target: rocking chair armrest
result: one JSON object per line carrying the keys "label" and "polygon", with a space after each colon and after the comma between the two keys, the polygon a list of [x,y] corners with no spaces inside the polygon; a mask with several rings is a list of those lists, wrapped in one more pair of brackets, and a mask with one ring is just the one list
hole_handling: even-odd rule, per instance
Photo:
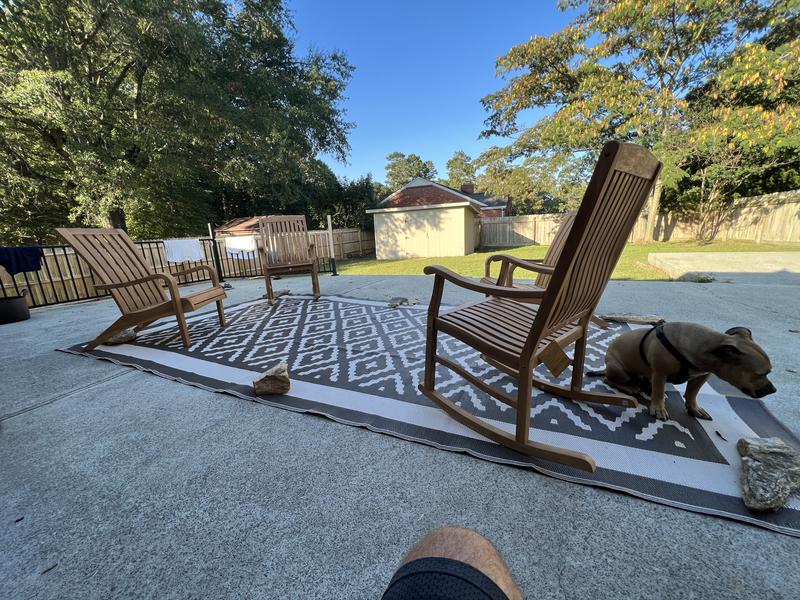
{"label": "rocking chair armrest", "polygon": [[95,289],[100,290],[109,291],[135,285],[139,285],[151,281],[161,280],[165,283],[169,290],[171,298],[175,299],[180,297],[176,280],[171,274],[163,273],[155,273],[143,277],[127,281],[96,285]]}
{"label": "rocking chair armrest", "polygon": [[214,268],[208,265],[198,265],[193,267],[191,267],[171,274],[176,277],[188,275],[200,271],[208,271],[211,281],[214,286],[219,286],[219,280],[217,272]]}
{"label": "rocking chair armrest", "polygon": [[460,287],[488,295],[520,300],[537,298],[541,298],[544,294],[544,290],[528,289],[522,289],[484,283],[475,281],[462,276],[447,268],[439,265],[429,265],[424,268],[424,273],[429,275],[431,274],[455,284]]}
{"label": "rocking chair armrest", "polygon": [[522,269],[544,274],[551,275],[554,273],[555,266],[544,264],[542,259],[527,260],[505,254],[490,255],[486,260],[486,272],[489,277],[490,262],[501,261]]}

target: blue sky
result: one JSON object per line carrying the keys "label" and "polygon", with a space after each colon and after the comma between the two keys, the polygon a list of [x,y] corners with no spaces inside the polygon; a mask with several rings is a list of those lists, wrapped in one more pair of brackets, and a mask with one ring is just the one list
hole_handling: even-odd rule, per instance
{"label": "blue sky", "polygon": [[456,150],[462,149],[473,157],[499,140],[478,140],[487,114],[480,103],[480,98],[502,87],[502,80],[495,76],[495,60],[513,46],[539,34],[547,34],[560,29],[570,21],[570,15],[557,11],[555,0],[496,0],[485,2],[442,0],[357,1],[287,0],[295,20],[297,52],[303,53],[310,48],[343,51],[355,68],[344,105],[349,120],[356,124],[350,135],[351,150],[347,165],[322,156],[337,175],[353,179],[370,172],[376,180],[384,181],[386,155],[395,150],[405,153],[417,153],[427,160],[433,160],[441,177],[446,175],[445,163]]}

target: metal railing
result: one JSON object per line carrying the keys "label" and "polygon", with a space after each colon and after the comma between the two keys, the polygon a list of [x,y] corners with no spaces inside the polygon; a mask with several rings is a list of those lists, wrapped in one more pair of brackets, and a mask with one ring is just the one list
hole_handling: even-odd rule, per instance
{"label": "metal railing", "polygon": [[[38,307],[109,296],[108,292],[96,289],[97,282],[89,266],[78,257],[69,245],[41,245],[42,253],[40,271],[19,273],[12,277],[0,268],[0,297],[18,296],[26,289],[29,307]],[[260,253],[228,252],[225,247],[224,238],[207,238],[200,238],[205,258],[201,261],[189,261],[182,263],[171,263],[166,260],[163,240],[152,240],[136,241],[145,260],[155,272],[174,274],[186,268],[203,264],[216,268],[214,257],[214,245],[218,250],[220,276],[221,280],[262,276],[263,272]],[[178,277],[178,284],[188,284],[206,281],[210,279],[206,272],[196,272],[186,276]],[[329,257],[318,257],[319,272],[331,272],[331,263]]]}

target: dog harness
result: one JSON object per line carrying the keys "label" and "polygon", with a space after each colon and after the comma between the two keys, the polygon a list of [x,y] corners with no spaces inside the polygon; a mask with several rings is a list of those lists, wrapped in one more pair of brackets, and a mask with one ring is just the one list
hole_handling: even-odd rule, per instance
{"label": "dog harness", "polygon": [[651,366],[644,351],[644,344],[649,335],[654,332],[658,340],[664,347],[680,364],[680,369],[678,373],[668,377],[668,381],[673,384],[686,382],[694,375],[704,373],[695,366],[668,340],[663,330],[663,322],[652,327],[642,338],[639,345],[639,354],[644,363],[649,367]]}

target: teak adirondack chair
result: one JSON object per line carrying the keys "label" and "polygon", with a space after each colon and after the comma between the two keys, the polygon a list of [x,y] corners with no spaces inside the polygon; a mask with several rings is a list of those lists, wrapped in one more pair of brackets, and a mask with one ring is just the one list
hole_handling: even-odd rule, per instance
{"label": "teak adirondack chair", "polygon": [[[543,259],[522,259],[506,254],[499,254],[488,257],[485,262],[485,276],[480,280],[484,283],[507,286],[523,289],[543,291],[547,286],[553,273],[553,269],[559,258],[575,219],[576,212],[568,213],[560,225]],[[533,285],[529,284],[514,283],[514,272],[517,267],[538,273]],[[491,264],[498,261],[502,263],[497,279],[491,278]],[[592,314],[591,321],[602,328],[608,328],[609,324],[604,319]],[[524,300],[529,303],[538,304],[542,297]]]}
{"label": "teak adirondack chair", "polygon": [[[189,348],[190,338],[184,314],[216,301],[220,326],[225,326],[223,301],[226,297],[225,291],[220,287],[217,273],[212,267],[200,265],[172,274],[153,272],[141,253],[125,232],[119,229],[96,229],[60,228],[55,231],[72,247],[80,258],[86,262],[102,283],[95,285],[96,290],[108,290],[123,315],[85,347],[87,351],[93,349],[118,333],[131,327],[138,331],[160,318],[174,315],[179,325],[184,346]],[[208,271],[213,287],[185,296],[181,296],[176,278],[198,271]],[[169,290],[166,295],[163,285]]]}
{"label": "teak adirondack chair", "polygon": [[[418,388],[454,418],[484,436],[522,453],[589,471],[596,469],[595,461],[586,454],[530,440],[532,386],[573,400],[637,407],[635,398],[616,393],[601,393],[582,389],[584,360],[588,324],[638,215],[660,172],[661,164],[646,148],[612,141],[604,146],[585,195],[545,289],[522,289],[479,282],[462,277],[447,268],[436,265],[425,267],[424,273],[436,275],[428,314],[424,381]],[[511,434],[480,419],[444,397],[435,387],[436,363],[453,371],[483,391],[516,410],[515,433]],[[516,398],[491,387],[448,358],[437,354],[437,336],[439,331],[449,334],[481,352],[483,359],[515,378],[517,385]],[[445,281],[487,295],[487,299],[439,313]],[[533,369],[542,362],[556,377],[572,363],[570,386],[556,385],[534,376]],[[564,350],[573,341],[575,346],[573,359],[569,359]],[[538,308],[522,303],[532,299],[539,300]]]}
{"label": "teak adirondack chair", "polygon": [[273,304],[275,297],[271,276],[298,273],[310,273],[312,280],[312,290],[315,301],[320,297],[320,291],[315,246],[309,240],[305,217],[300,215],[262,217],[259,221],[260,249],[268,301]]}

